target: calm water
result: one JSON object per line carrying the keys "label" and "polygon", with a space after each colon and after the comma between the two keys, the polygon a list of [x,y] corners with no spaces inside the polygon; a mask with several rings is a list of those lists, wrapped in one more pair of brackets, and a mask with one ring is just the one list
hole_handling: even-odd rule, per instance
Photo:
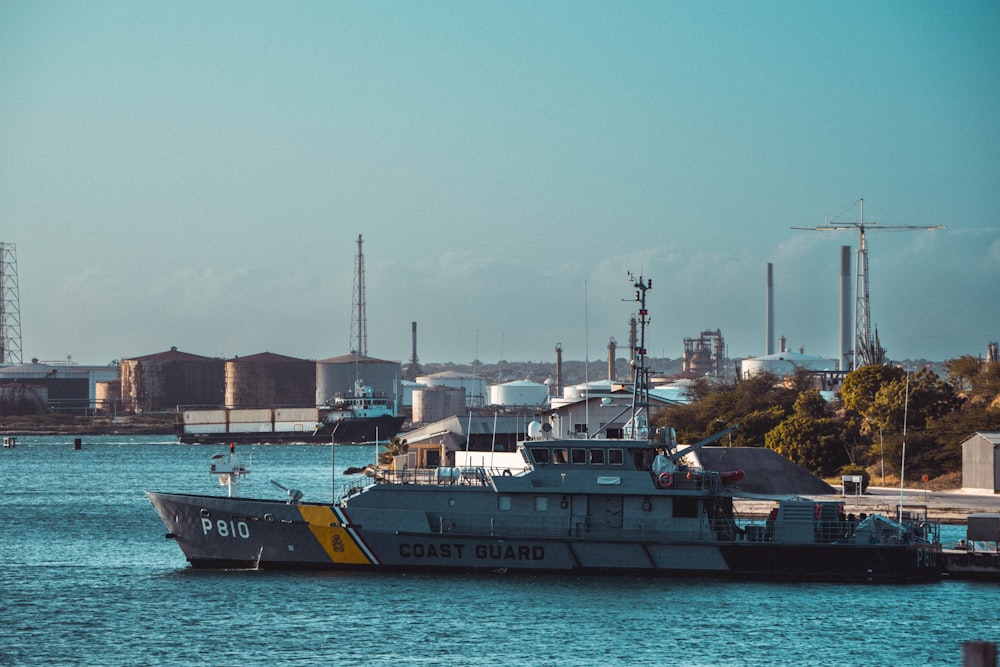
{"label": "calm water", "polygon": [[[500,575],[438,575],[223,572],[192,571],[144,496],[144,489],[223,493],[207,473],[207,459],[221,448],[179,445],[166,437],[85,438],[82,451],[72,451],[72,438],[20,437],[17,449],[0,451],[0,664],[21,665],[395,665],[617,665],[960,665],[963,640],[1000,641],[1000,585],[962,582],[888,587],[857,585],[734,583],[695,579]],[[252,448],[254,472],[244,484],[243,495],[282,496],[269,479],[303,490],[307,501],[331,496],[331,447],[312,446],[257,446]],[[335,449],[336,470],[374,460],[372,447],[340,446]]]}

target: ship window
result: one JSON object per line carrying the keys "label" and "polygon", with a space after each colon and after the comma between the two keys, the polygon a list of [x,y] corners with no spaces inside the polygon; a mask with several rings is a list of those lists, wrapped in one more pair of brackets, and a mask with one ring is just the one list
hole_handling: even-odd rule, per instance
{"label": "ship window", "polygon": [[672,503],[673,507],[672,512],[674,518],[696,518],[698,515],[698,499],[693,497],[675,496]]}
{"label": "ship window", "polygon": [[536,463],[541,464],[547,464],[549,461],[549,452],[547,448],[532,448],[531,451],[533,457]]}
{"label": "ship window", "polygon": [[553,448],[552,452],[553,454],[553,463],[558,464],[564,464],[568,463],[568,454],[567,449],[563,448]]}
{"label": "ship window", "polygon": [[605,451],[602,449],[590,449],[590,460],[592,464],[605,464]]}
{"label": "ship window", "polygon": [[571,462],[575,464],[587,464],[587,451],[588,450],[584,449],[575,448],[571,450]]}
{"label": "ship window", "polygon": [[622,465],[624,461],[624,453],[622,449],[608,449],[608,462],[613,465]]}
{"label": "ship window", "polygon": [[503,511],[507,511],[511,510],[512,500],[511,496],[507,495],[500,495],[498,498],[498,510]]}
{"label": "ship window", "polygon": [[586,434],[588,431],[588,427],[586,423],[578,423],[574,425],[574,432],[577,434]]}
{"label": "ship window", "polygon": [[548,498],[545,496],[535,496],[535,511],[547,511],[548,507]]}

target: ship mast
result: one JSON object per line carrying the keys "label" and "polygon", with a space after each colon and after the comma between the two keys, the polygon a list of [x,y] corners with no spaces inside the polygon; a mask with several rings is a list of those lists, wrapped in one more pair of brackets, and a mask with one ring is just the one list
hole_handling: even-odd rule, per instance
{"label": "ship mast", "polygon": [[652,288],[652,279],[645,280],[642,276],[636,277],[629,273],[629,277],[635,289],[634,301],[639,303],[638,319],[639,329],[638,345],[635,349],[632,361],[633,369],[633,391],[631,411],[631,429],[633,438],[639,437],[639,417],[649,406],[648,390],[648,372],[646,368],[646,356],[645,333],[649,320],[648,311],[646,307],[646,292]]}

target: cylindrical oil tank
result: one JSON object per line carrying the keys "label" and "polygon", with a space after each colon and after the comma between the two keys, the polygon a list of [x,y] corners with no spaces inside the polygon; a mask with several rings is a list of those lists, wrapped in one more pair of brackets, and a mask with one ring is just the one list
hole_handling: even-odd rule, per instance
{"label": "cylindrical oil tank", "polygon": [[529,381],[522,381],[514,381],[490,387],[490,404],[501,406],[529,406],[533,407],[543,405],[548,399],[548,389],[545,385]]}
{"label": "cylindrical oil tank", "polygon": [[479,376],[451,371],[444,372],[421,376],[416,379],[418,383],[429,387],[434,386],[442,386],[456,388],[465,389],[466,405],[472,407],[484,406],[487,398],[487,387],[485,379]]}
{"label": "cylindrical oil tank", "polygon": [[780,377],[792,376],[798,368],[814,371],[836,370],[838,366],[838,361],[809,355],[787,351],[760,357],[742,359],[740,363],[740,373],[743,378],[748,378],[756,374],[768,372]]}
{"label": "cylindrical oil tank", "polygon": [[454,416],[465,416],[466,412],[465,390],[460,387],[432,386],[413,389],[413,423],[428,423]]}
{"label": "cylindrical oil tank", "polygon": [[372,388],[375,396],[386,397],[398,407],[402,391],[401,384],[401,363],[352,354],[316,361],[316,405],[329,404],[338,394],[345,395],[353,393],[357,382]]}
{"label": "cylindrical oil tank", "polygon": [[95,407],[107,414],[116,413],[120,411],[121,397],[121,380],[119,379],[107,381],[100,381],[95,383]]}
{"label": "cylindrical oil tank", "polygon": [[35,385],[15,381],[0,385],[0,414],[13,415],[33,415],[46,414],[48,410],[48,403],[49,399],[47,386],[41,385]]}
{"label": "cylindrical oil tank", "polygon": [[179,406],[221,406],[225,398],[225,372],[223,359],[206,357],[178,351],[175,346],[168,351],[129,359],[123,359],[121,365],[122,398],[124,410],[139,413],[149,411],[174,411]]}
{"label": "cylindrical oil tank", "polygon": [[315,406],[316,386],[316,362],[266,352],[244,357],[236,357],[225,362],[225,407],[236,408],[291,406]]}

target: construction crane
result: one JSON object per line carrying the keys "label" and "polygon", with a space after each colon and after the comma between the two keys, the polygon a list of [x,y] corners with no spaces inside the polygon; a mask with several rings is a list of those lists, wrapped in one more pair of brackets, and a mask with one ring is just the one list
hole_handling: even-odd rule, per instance
{"label": "construction crane", "polygon": [[815,227],[790,227],[795,230],[818,231],[835,231],[856,228],[859,232],[859,242],[857,252],[855,294],[855,329],[854,344],[851,363],[851,369],[880,362],[884,359],[884,352],[876,336],[873,340],[870,316],[869,290],[868,254],[866,242],[866,231],[910,231],[943,229],[943,226],[882,225],[873,221],[864,221],[864,198],[859,201],[859,218],[857,222],[831,222],[827,220],[824,225]]}

